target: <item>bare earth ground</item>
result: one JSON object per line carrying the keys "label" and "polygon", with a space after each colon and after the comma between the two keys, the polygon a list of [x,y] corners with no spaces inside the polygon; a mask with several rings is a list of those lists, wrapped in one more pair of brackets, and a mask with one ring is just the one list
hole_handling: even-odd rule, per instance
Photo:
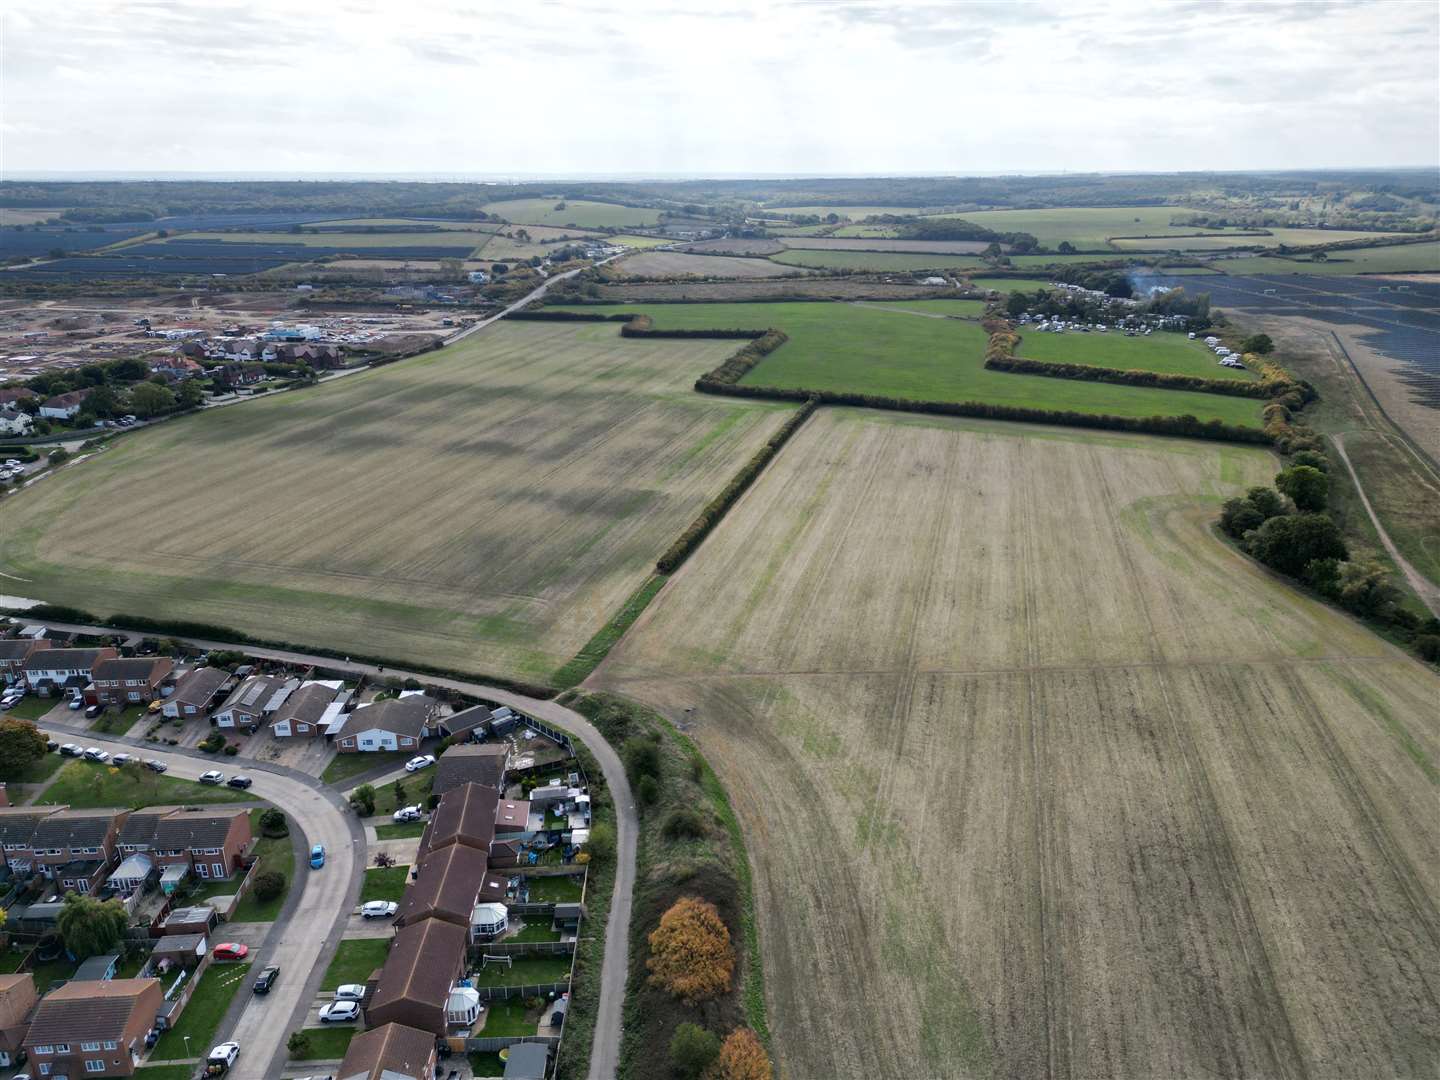
{"label": "bare earth ground", "polygon": [[730,788],[754,860],[770,1016],[782,1075],[790,1080],[969,1077],[1431,1077],[1440,1054],[1440,815],[1439,678],[1342,615],[1298,595],[1222,544],[1208,527],[1218,500],[1274,474],[1270,453],[1227,446],[827,409],[810,421],[646,612],[591,682],[654,703],[694,733]]}
{"label": "bare earth ground", "polygon": [[645,276],[691,275],[699,276],[745,278],[766,278],[810,273],[803,269],[776,264],[765,259],[694,254],[668,251],[648,251],[629,256],[612,266],[615,273]]}
{"label": "bare earth ground", "polygon": [[783,296],[814,296],[837,299],[875,298],[898,299],[920,299],[947,295],[948,290],[916,285],[910,282],[890,283],[852,278],[824,278],[795,277],[780,281],[746,281],[699,283],[682,282],[600,285],[600,298],[608,301],[629,302],[660,299],[719,300],[766,299]]}
{"label": "bare earth ground", "polygon": [[612,326],[503,323],[450,348],[307,390],[189,417],[126,436],[112,448],[6,499],[0,518],[0,567],[10,592],[79,607],[103,616],[121,613],[187,619],[354,652],[539,681],[571,657],[643,581],[661,552],[791,410],[694,394],[689,384],[735,349],[733,341],[643,342],[618,338]]}

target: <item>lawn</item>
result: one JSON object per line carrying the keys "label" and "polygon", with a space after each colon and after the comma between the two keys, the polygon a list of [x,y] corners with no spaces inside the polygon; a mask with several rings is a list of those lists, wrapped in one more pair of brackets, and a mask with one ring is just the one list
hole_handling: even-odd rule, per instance
{"label": "lawn", "polygon": [[[554,942],[562,940],[563,936],[562,932],[553,929],[549,921],[537,916],[534,920],[527,922],[519,932],[505,938],[505,943],[523,943]],[[518,920],[523,916],[514,916]]]}
{"label": "lawn", "polygon": [[529,902],[578,902],[583,894],[583,886],[581,877],[561,875],[528,877]]}
{"label": "lawn", "polygon": [[[517,224],[559,226],[570,225],[580,228],[631,227],[653,225],[659,221],[659,210],[651,208],[638,208],[584,200],[567,200],[557,197],[507,200],[488,204],[482,208],[487,213],[500,215],[504,220]],[[565,208],[557,209],[563,203]]]}
{"label": "lawn", "polygon": [[203,1056],[207,1052],[220,1022],[234,996],[244,984],[251,965],[247,963],[211,964],[205,972],[175,1026],[162,1034],[151,1053],[154,1060],[168,1060],[186,1057],[185,1036],[190,1036],[190,1054]]}
{"label": "lawn", "polygon": [[[505,1067],[505,1063],[500,1057],[498,1052],[488,1052],[484,1053],[472,1053],[467,1055],[472,1077],[477,1078],[494,1078],[503,1077]],[[532,1030],[537,1025],[531,1024]],[[487,1030],[489,1025],[487,1020]]]}
{"label": "lawn", "polygon": [[78,966],[75,962],[63,957],[48,962],[35,964],[31,970],[38,993],[43,994],[55,984],[69,979],[75,972]]}
{"label": "lawn", "polygon": [[113,766],[72,760],[61,769],[55,780],[36,801],[42,804],[68,804],[75,808],[89,808],[119,806],[138,807],[171,803],[180,804],[224,804],[256,801],[249,793],[218,786],[201,785],[196,782],[154,773],[142,767],[121,770]]}
{"label": "lawn", "polygon": [[1253,400],[1208,394],[1075,381],[991,371],[982,367],[986,335],[977,322],[923,318],[901,311],[842,303],[779,303],[608,305],[587,310],[648,312],[658,328],[780,327],[790,339],[746,375],[741,383],[763,386],[848,391],[929,401],[979,401],[1011,406],[1128,416],[1183,415],[1260,427],[1260,405]]}
{"label": "lawn", "polygon": [[360,899],[362,903],[374,900],[400,901],[407,883],[410,868],[407,864],[388,867],[379,867],[366,869]]}
{"label": "lawn", "polygon": [[864,306],[899,311],[906,311],[930,315],[941,315],[960,318],[980,318],[988,304],[982,300],[950,299],[933,299],[931,300],[890,300],[860,301]]}
{"label": "lawn", "polygon": [[[262,637],[275,636],[346,652],[543,683],[583,647],[645,580],[659,555],[783,421],[787,407],[693,394],[692,382],[735,350],[734,341],[628,341],[606,326],[515,322],[496,325],[458,344],[292,394],[270,395],[237,408],[207,410],[127,435],[107,451],[7,499],[0,520],[0,573],[26,578],[26,595],[100,612],[210,622]],[[242,509],[280,503],[311,506],[311,512],[265,525]],[[167,495],[165,522],[133,510],[162,485]],[[331,781],[345,769],[373,767],[386,759],[358,753],[324,777]],[[358,502],[387,508],[383,514],[355,515]]]}
{"label": "lawn", "polygon": [[5,776],[1,779],[8,783],[36,785],[45,782],[66,762],[58,753],[47,753],[16,774]]}
{"label": "lawn", "polygon": [[1254,380],[1252,372],[1219,366],[1217,357],[1199,340],[1191,340],[1182,333],[1156,331],[1148,336],[1127,337],[1121,332],[1059,334],[1033,331],[1020,326],[1022,338],[1017,356],[1043,361],[1181,374],[1209,378],[1245,381]]}
{"label": "lawn", "polygon": [[433,789],[435,767],[416,773],[408,774],[400,781],[404,795],[397,803],[394,781],[376,786],[376,814],[388,816],[402,806],[425,804]]}
{"label": "lawn", "polygon": [[321,775],[322,781],[333,786],[347,786],[345,782],[363,773],[384,767],[396,768],[415,755],[410,752],[378,752],[337,754],[329,763]]}
{"label": "lawn", "polygon": [[58,705],[62,704],[61,699],[53,697],[40,697],[34,694],[28,694],[9,710],[0,715],[11,718],[36,721]]}
{"label": "lawn", "polygon": [[343,984],[364,983],[374,971],[384,965],[392,938],[363,938],[359,939],[343,939],[339,944],[335,955],[325,973],[321,989],[331,991]]}
{"label": "lawn", "polygon": [[511,967],[492,964],[472,974],[476,986],[515,986],[553,983],[567,981],[571,966],[571,956],[533,956],[514,958]]}
{"label": "lawn", "polygon": [[309,1048],[303,1056],[291,1060],[319,1060],[343,1058],[351,1041],[359,1032],[359,1028],[348,1026],[328,1026],[303,1029],[309,1043]]}
{"label": "lawn", "polygon": [[295,853],[291,835],[275,838],[264,836],[261,832],[258,819],[265,811],[261,809],[253,809],[251,813],[252,830],[258,838],[254,851],[261,861],[260,872],[274,871],[282,874],[286,880],[286,889],[277,897],[268,901],[261,901],[255,896],[253,888],[242,897],[233,916],[233,921],[242,922],[274,921],[278,916],[295,881]]}
{"label": "lawn", "polygon": [[770,260],[784,265],[822,269],[850,269],[870,271],[905,271],[973,269],[984,265],[976,255],[926,254],[862,251],[792,249],[770,256]]}
{"label": "lawn", "polygon": [[20,949],[10,947],[0,953],[0,974],[8,974],[16,972],[29,951],[28,947]]}
{"label": "lawn", "polygon": [[523,999],[515,998],[490,1000],[486,1002],[486,1024],[478,1036],[482,1038],[535,1035],[540,1013],[526,1008]]}
{"label": "lawn", "polygon": [[[100,716],[92,726],[91,731],[101,734],[124,736],[128,734],[137,721],[145,715],[147,707],[140,705],[132,705],[118,711],[108,710]],[[159,713],[155,718],[160,719]]]}
{"label": "lawn", "polygon": [[389,823],[376,826],[377,839],[382,840],[399,839],[419,837],[423,833],[425,826],[425,821],[416,821],[401,823]]}

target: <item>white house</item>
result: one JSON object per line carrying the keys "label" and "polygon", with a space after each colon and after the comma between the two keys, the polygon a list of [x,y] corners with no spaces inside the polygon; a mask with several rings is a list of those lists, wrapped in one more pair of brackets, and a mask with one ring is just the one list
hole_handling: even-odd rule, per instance
{"label": "white house", "polygon": [[49,398],[41,406],[39,412],[42,417],[53,419],[71,419],[79,412],[84,400],[91,392],[90,388],[72,391]]}
{"label": "white house", "polygon": [[0,434],[20,436],[28,434],[32,427],[32,418],[26,413],[14,408],[0,408]]}
{"label": "white house", "polygon": [[340,753],[418,750],[422,740],[434,733],[439,711],[438,702],[421,693],[408,693],[399,698],[380,701],[358,708],[346,717],[336,740],[337,749]]}

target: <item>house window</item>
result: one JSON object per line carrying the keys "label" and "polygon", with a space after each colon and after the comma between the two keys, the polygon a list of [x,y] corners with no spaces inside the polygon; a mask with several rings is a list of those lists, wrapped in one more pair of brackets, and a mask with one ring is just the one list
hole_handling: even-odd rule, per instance
{"label": "house window", "polygon": [[88,880],[80,879],[75,882],[75,888],[81,895],[88,894],[90,887],[90,883]]}
{"label": "house window", "polygon": [[218,863],[213,864],[213,876],[216,878],[224,878],[225,876],[223,864]]}
{"label": "house window", "polygon": [[32,1053],[38,1056],[43,1055],[48,1055],[54,1053],[54,1047],[51,1045],[39,1045],[32,1048]]}
{"label": "house window", "polygon": [[208,864],[202,863],[197,863],[196,868],[197,872],[201,878],[206,878],[210,877]]}
{"label": "house window", "polygon": [[85,1071],[88,1073],[100,1073],[105,1071],[106,1066],[104,1060],[85,1060]]}
{"label": "house window", "polygon": [[115,1040],[106,1040],[104,1043],[104,1049],[111,1051],[115,1050],[119,1047]]}
{"label": "house window", "polygon": [[127,695],[129,700],[138,702],[141,698],[141,692],[131,690]]}
{"label": "house window", "polygon": [[58,1054],[69,1054],[71,1049],[70,1044],[62,1043],[60,1044],[56,1044],[55,1051]]}
{"label": "house window", "polygon": [[39,1067],[39,1071],[42,1076],[49,1076],[51,1072],[51,1063],[40,1063]]}
{"label": "house window", "polygon": [[82,1052],[96,1052],[100,1050],[101,1046],[100,1042],[97,1041],[93,1042],[81,1042],[80,1047]]}

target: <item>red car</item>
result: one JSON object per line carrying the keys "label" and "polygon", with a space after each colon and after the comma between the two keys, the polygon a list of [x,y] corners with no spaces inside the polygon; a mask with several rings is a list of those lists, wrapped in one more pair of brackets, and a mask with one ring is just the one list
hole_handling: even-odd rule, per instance
{"label": "red car", "polygon": [[222,943],[215,946],[213,953],[214,959],[218,961],[236,961],[243,960],[248,954],[249,950],[248,946],[238,943]]}

